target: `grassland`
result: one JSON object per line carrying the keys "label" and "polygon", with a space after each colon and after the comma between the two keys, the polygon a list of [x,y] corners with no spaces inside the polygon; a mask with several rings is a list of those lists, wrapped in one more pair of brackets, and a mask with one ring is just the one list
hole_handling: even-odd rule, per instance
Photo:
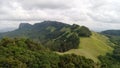
{"label": "grassland", "polygon": [[100,55],[105,55],[107,53],[111,53],[113,49],[112,48],[111,46],[115,45],[109,41],[108,38],[100,34],[93,32],[91,37],[87,38],[89,37],[81,37],[80,40],[79,48],[77,49],[73,49],[63,53],[58,53],[61,54],[69,54],[73,53],[79,55],[84,56],[88,58],[92,59],[96,62],[100,62],[99,61],[97,57]]}

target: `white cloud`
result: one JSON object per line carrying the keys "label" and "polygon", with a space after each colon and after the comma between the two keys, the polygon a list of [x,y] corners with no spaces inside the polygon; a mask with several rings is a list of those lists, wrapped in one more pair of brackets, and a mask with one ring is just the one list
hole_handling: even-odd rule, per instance
{"label": "white cloud", "polygon": [[[21,22],[36,22],[46,20],[53,20],[65,22],[70,24],[75,23],[82,25],[86,25],[87,26],[93,30],[97,30],[114,29],[119,29],[120,24],[120,5],[120,1],[118,0],[0,0],[0,22],[1,28],[5,28],[7,26],[2,26],[5,25],[10,25],[8,26],[7,27],[16,27]],[[3,24],[4,23],[6,24]]]}

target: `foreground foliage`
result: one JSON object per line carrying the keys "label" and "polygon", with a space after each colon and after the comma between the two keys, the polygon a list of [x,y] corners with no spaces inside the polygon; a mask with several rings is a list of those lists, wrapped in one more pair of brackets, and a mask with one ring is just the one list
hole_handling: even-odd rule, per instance
{"label": "foreground foliage", "polygon": [[16,38],[14,39],[5,38],[0,41],[0,67],[5,68],[86,68],[84,67],[89,68],[94,68],[96,65],[92,60],[84,58],[86,57],[79,56],[72,54],[63,55],[59,55],[42,46],[40,43],[36,43],[31,40],[27,39],[18,39]]}

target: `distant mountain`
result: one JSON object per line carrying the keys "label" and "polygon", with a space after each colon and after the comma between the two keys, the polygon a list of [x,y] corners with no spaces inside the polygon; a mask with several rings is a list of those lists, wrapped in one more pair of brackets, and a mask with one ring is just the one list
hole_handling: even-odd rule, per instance
{"label": "distant mountain", "polygon": [[105,35],[109,38],[110,41],[119,46],[120,46],[120,30],[107,30],[102,32],[101,33]]}
{"label": "distant mountain", "polygon": [[120,36],[120,30],[105,30],[107,31],[103,31],[100,33],[108,35]]}

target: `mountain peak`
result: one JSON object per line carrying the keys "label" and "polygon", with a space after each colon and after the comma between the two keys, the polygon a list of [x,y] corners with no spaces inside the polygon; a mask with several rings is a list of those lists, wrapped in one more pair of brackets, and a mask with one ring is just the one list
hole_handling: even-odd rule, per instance
{"label": "mountain peak", "polygon": [[20,23],[19,28],[19,29],[23,28],[27,28],[33,26],[31,24],[27,23]]}
{"label": "mountain peak", "polygon": [[35,25],[42,24],[48,25],[53,24],[66,24],[61,22],[55,21],[44,21],[40,23],[35,23]]}

